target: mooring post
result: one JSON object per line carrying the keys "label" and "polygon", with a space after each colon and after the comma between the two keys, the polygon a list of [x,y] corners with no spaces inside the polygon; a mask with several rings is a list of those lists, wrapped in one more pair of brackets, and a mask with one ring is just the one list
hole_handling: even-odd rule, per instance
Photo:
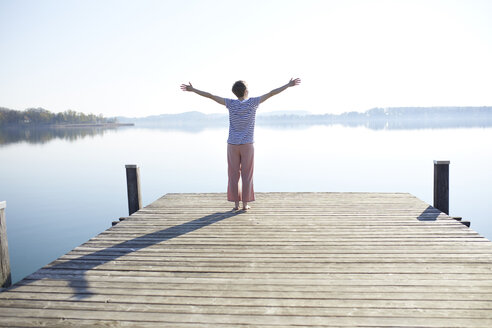
{"label": "mooring post", "polygon": [[141,199],[139,169],[136,165],[125,165],[126,169],[127,185],[128,201],[129,211],[129,215],[130,215],[142,208],[141,203],[142,205]]}
{"label": "mooring post", "polygon": [[449,215],[449,167],[450,161],[436,161],[435,159],[434,164],[434,207],[445,213]]}
{"label": "mooring post", "polygon": [[0,288],[6,288],[11,286],[11,275],[8,245],[7,235],[5,214],[6,202],[2,201],[0,204]]}

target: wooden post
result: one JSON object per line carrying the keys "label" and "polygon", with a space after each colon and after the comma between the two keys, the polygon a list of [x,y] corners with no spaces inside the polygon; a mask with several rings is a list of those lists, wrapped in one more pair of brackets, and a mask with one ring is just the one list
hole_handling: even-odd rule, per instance
{"label": "wooden post", "polygon": [[434,161],[434,207],[445,213],[449,215],[449,167],[450,161]]}
{"label": "wooden post", "polygon": [[6,202],[0,202],[0,288],[6,288],[11,286],[11,275],[8,245],[5,214]]}
{"label": "wooden post", "polygon": [[126,169],[127,185],[128,198],[129,214],[130,215],[139,210],[142,206],[140,189],[140,185],[139,168],[135,165],[125,165]]}

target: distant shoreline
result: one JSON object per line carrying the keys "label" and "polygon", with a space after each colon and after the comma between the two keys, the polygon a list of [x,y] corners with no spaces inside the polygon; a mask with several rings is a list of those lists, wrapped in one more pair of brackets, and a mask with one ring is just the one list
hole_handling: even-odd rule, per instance
{"label": "distant shoreline", "polygon": [[[362,112],[348,112],[340,114],[310,114],[298,115],[299,111],[282,111],[280,115],[272,113],[258,113],[255,125],[276,128],[293,128],[320,125],[339,125],[353,127],[364,127],[375,130],[456,128],[475,127],[492,127],[492,106],[472,107],[462,107],[451,106],[447,107],[405,107],[375,108]],[[135,123],[138,127],[173,129],[188,131],[198,131],[205,128],[228,127],[228,114],[207,114],[196,111],[177,114],[164,114],[138,118],[116,117],[118,122]]]}

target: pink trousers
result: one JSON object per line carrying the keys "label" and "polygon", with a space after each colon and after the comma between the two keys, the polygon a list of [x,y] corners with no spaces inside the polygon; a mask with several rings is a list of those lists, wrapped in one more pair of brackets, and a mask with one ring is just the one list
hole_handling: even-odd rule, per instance
{"label": "pink trousers", "polygon": [[255,200],[253,185],[254,155],[254,147],[252,143],[247,144],[237,145],[228,144],[227,152],[228,164],[228,189],[227,191],[228,201],[237,201],[250,202]]}

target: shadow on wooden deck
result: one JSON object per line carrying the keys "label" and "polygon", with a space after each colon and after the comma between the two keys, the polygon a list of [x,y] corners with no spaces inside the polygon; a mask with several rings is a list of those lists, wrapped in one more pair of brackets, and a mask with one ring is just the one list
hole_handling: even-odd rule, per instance
{"label": "shadow on wooden deck", "polygon": [[[98,266],[109,262],[118,259],[118,258],[156,244],[175,238],[240,214],[241,212],[218,212],[178,225],[158,231],[137,237],[99,251],[84,255],[78,258],[54,265],[48,267],[49,271],[73,269],[80,271],[82,276],[87,272]],[[74,291],[74,298],[80,300],[89,297],[94,294],[88,290],[88,282],[83,278],[78,278],[71,280],[62,278],[54,272],[50,279],[65,280],[69,281],[69,285]],[[94,260],[98,256],[104,256],[105,260]],[[9,290],[13,290],[23,284],[18,286],[14,286]],[[43,278],[38,278],[33,280],[40,280]]]}
{"label": "shadow on wooden deck", "polygon": [[[74,291],[73,299],[82,300],[92,296],[93,294],[89,289],[88,282],[85,278],[86,272],[124,256],[145,248],[167,241],[235,216],[243,212],[217,212],[185,223],[130,239],[107,248],[66,261],[48,266],[43,268],[50,271],[39,274],[35,273],[26,279],[29,281],[41,280],[47,278],[67,281],[69,285]],[[417,218],[420,221],[436,221],[442,212],[432,206],[428,206]],[[66,270],[74,270],[79,274],[73,275],[66,274]],[[9,289],[13,290],[26,284],[21,283]]]}
{"label": "shadow on wooden deck", "polygon": [[435,208],[431,206],[428,206],[418,217],[417,219],[420,221],[436,221],[439,216],[440,214],[441,216],[442,212]]}

